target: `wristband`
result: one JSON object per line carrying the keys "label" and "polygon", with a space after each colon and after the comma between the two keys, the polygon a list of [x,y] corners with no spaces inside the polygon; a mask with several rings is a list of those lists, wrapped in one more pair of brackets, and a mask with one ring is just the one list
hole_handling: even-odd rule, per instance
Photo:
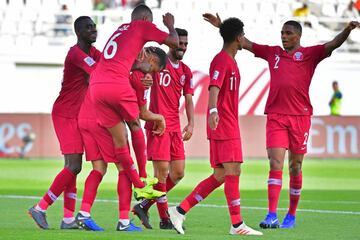
{"label": "wristband", "polygon": [[215,112],[218,113],[218,111],[216,107],[214,108],[209,109],[209,114],[211,114]]}

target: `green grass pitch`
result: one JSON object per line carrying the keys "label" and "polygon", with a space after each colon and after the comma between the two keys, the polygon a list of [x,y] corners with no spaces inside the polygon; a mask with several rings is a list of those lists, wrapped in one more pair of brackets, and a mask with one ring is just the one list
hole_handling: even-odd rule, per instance
{"label": "green grass pitch", "polygon": [[[92,212],[93,217],[99,225],[105,228],[105,232],[93,232],[77,230],[61,231],[59,227],[62,216],[62,200],[60,199],[49,209],[47,215],[51,230],[46,231],[38,229],[33,221],[27,214],[27,209],[31,206],[45,193],[54,177],[62,167],[64,161],[48,160],[30,160],[0,159],[0,239],[49,239],[60,240],[73,239],[77,240],[84,239],[188,239],[199,240],[248,238],[229,235],[230,221],[222,188],[217,190],[205,200],[187,214],[185,235],[179,235],[173,230],[159,230],[159,222],[156,207],[152,207],[150,213],[153,230],[146,230],[140,233],[133,233],[115,232],[117,222],[118,210],[116,189],[117,173],[114,166],[109,165],[108,172],[99,188],[97,201],[95,202]],[[258,237],[247,237],[253,239],[299,240],[310,239],[318,240],[345,239],[360,239],[360,159],[328,160],[320,160],[306,159],[303,168],[303,189],[297,217],[297,225],[295,229],[263,230],[264,236]],[[265,217],[267,206],[266,182],[268,173],[268,164],[266,160],[246,160],[242,167],[242,173],[240,182],[242,214],[245,221],[249,226],[259,229],[258,224]],[[185,177],[175,189],[168,194],[169,206],[174,205],[183,199],[193,188],[198,182],[208,176],[211,171],[207,160],[187,160]],[[285,216],[288,203],[288,175],[286,170],[284,175],[282,192],[279,205],[279,213],[280,221]],[[90,170],[90,163],[84,162],[83,169],[78,178],[78,198],[81,198],[85,179]],[[135,224],[140,225],[138,219],[134,218]],[[151,164],[149,164],[149,173],[151,173]],[[79,208],[80,200],[76,206]]]}

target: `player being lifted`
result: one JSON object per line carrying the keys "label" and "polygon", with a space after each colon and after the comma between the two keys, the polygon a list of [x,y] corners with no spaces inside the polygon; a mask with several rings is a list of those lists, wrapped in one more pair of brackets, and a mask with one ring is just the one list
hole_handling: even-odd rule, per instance
{"label": "player being lifted", "polygon": [[262,233],[251,228],[246,225],[243,220],[240,211],[240,197],[239,186],[240,168],[243,161],[240,135],[240,131],[238,123],[238,103],[239,97],[240,75],[239,69],[235,60],[236,53],[241,50],[244,39],[243,23],[238,18],[229,18],[220,24],[220,33],[223,39],[223,48],[214,58],[211,63],[210,68],[209,100],[208,104],[209,112],[207,116],[207,134],[210,145],[210,163],[214,173],[198,184],[192,192],[181,202],[179,206],[169,208],[169,213],[172,224],[178,233],[184,234],[183,223],[185,219],[185,214],[193,207],[208,196],[212,192],[224,183],[224,191],[228,206],[231,221],[230,234],[235,235],[262,235]]}
{"label": "player being lifted", "polygon": [[168,28],[170,34],[160,31],[152,22],[152,11],[145,5],[139,5],[132,11],[131,18],[131,22],[120,26],[112,35],[105,46],[100,61],[91,76],[90,83],[90,93],[94,106],[98,122],[109,131],[112,136],[115,147],[115,154],[116,158],[121,164],[134,185],[136,192],[148,195],[152,195],[152,188],[150,188],[149,183],[141,181],[136,170],[127,145],[126,130],[123,121],[132,121],[137,119],[139,114],[137,99],[129,81],[131,67],[138,54],[146,42],[153,41],[173,47],[178,47],[178,37],[174,27],[174,17],[168,13],[163,16],[164,25]]}
{"label": "player being lifted", "polygon": [[[134,225],[129,219],[129,215],[132,193],[130,180],[127,176],[118,160],[115,156],[112,138],[109,132],[98,124],[96,120],[96,115],[93,109],[93,104],[90,98],[89,91],[82,104],[79,114],[79,126],[84,142],[86,157],[86,161],[91,161],[93,169],[88,176],[85,182],[84,192],[81,206],[76,218],[78,225],[87,230],[98,231],[103,231],[104,229],[98,226],[92,218],[90,214],[93,203],[96,197],[98,187],[102,179],[106,172],[108,163],[114,163],[118,170],[118,184],[117,188],[118,192],[119,208],[119,221],[116,229],[119,231],[141,231],[142,229]],[[148,121],[157,121],[160,125],[165,126],[164,118],[161,115],[155,114],[146,109],[146,98],[144,101],[144,87],[141,82],[141,78],[144,78],[144,74],[134,73],[131,76],[134,88],[138,93],[138,99],[143,103],[140,113],[140,117]],[[147,48],[147,55],[146,60],[151,66],[150,72],[157,72],[164,68],[166,63],[166,53],[158,47]],[[161,134],[164,128],[155,134]]]}
{"label": "player being lifted", "polygon": [[[194,125],[194,108],[192,98],[194,91],[192,81],[192,73],[189,67],[181,61],[187,49],[188,41],[188,32],[184,29],[175,28],[179,38],[179,47],[169,49],[168,55],[168,60],[165,69],[154,75],[154,84],[151,88],[150,99],[150,110],[164,116],[166,121],[166,132],[161,136],[152,134],[153,123],[147,122],[145,126],[147,130],[147,151],[148,159],[153,161],[154,175],[159,181],[153,188],[159,191],[168,192],[184,177],[185,159],[184,145],[183,142],[189,140],[192,136]],[[172,229],[172,225],[168,215],[168,205],[166,195],[156,200],[158,210],[160,218],[160,229]],[[132,211],[138,216],[145,227],[151,229],[152,227],[149,222],[148,210],[155,202],[155,200],[146,200],[134,206]],[[180,124],[179,107],[179,101],[182,94],[185,96],[185,106],[188,123],[181,132]]]}
{"label": "player being lifted", "polygon": [[[325,58],[330,56],[335,49],[341,46],[348,37],[352,30],[360,26],[359,22],[355,21],[349,22],[342,32],[341,32],[332,40],[324,44],[307,47],[302,47],[300,43],[302,28],[298,22],[294,21],[288,21],[283,24],[281,32],[282,47],[278,46],[271,46],[254,43],[247,39],[244,39],[243,48],[253,53],[257,57],[262,58],[268,62],[271,77],[270,84],[270,89],[265,108],[265,114],[267,114],[266,133],[266,145],[270,166],[268,181],[268,213],[264,220],[260,222],[260,227],[265,228],[293,228],[295,225],[295,216],[300,197],[302,186],[302,163],[307,150],[307,144],[311,122],[311,117],[313,110],[309,96],[309,87],[317,64]],[[277,209],[279,197],[282,186],[282,174],[286,150],[288,150],[290,182],[289,193],[290,202],[288,211],[282,223],[280,225],[277,215]],[[219,27],[221,23],[220,17],[209,14],[204,14],[205,19],[215,26]]]}
{"label": "player being lifted", "polygon": [[53,106],[52,114],[52,118],[56,134],[60,144],[61,151],[64,156],[65,162],[64,168],[58,174],[53,181],[49,189],[41,200],[33,207],[29,209],[29,213],[39,227],[45,230],[49,228],[46,218],[46,210],[58,197],[64,191],[64,217],[61,223],[60,229],[74,229],[78,228],[74,216],[76,200],[76,176],[81,171],[83,148],[83,143],[78,126],[77,119],[81,104],[88,88],[88,81],[90,74],[96,67],[96,63],[100,57],[101,52],[91,45],[96,41],[97,32],[95,23],[87,16],[81,16],[75,20],[74,25],[75,32],[77,36],[77,44],[70,48],[65,60],[64,67],[64,74],[60,93]]}

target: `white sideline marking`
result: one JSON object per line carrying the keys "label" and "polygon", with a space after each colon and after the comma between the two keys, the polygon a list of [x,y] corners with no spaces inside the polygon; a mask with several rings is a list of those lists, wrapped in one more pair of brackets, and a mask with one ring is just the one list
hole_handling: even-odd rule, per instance
{"label": "white sideline marking", "polygon": [[[360,212],[348,211],[327,210],[307,209],[297,209],[298,212],[322,213],[327,214],[336,214],[355,215],[360,215]],[[12,195],[0,195],[0,199],[34,199],[38,200],[42,197],[36,196],[32,196]],[[199,204],[196,206],[200,207],[215,208],[227,208],[227,205],[204,204],[203,204]],[[241,206],[242,209],[261,210],[269,210],[265,207],[257,207],[245,206]],[[118,203],[118,201],[116,200],[104,199],[97,199],[94,201],[99,202]],[[177,205],[180,203],[176,202],[169,202],[169,205]],[[277,209],[285,211],[289,209],[285,208],[279,208]],[[63,198],[59,197],[58,200],[63,200]],[[82,199],[76,199],[79,201]]]}

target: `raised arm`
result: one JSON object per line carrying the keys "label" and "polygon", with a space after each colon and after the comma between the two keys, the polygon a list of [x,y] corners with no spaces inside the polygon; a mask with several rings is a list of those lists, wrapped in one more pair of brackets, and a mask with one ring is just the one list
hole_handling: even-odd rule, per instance
{"label": "raised arm", "polygon": [[348,23],[348,24],[344,29],[344,30],[337,35],[334,39],[329,42],[328,41],[325,45],[325,50],[327,54],[328,55],[329,55],[333,52],[332,51],[341,46],[348,37],[352,30],[358,27],[360,27],[360,23],[356,21],[352,21]]}
{"label": "raised arm", "polygon": [[[205,13],[202,15],[204,20],[208,22],[214,26],[218,28],[220,28],[220,26],[222,22],[220,17],[217,12],[216,15],[216,16],[210,13]],[[247,50],[253,53],[252,45],[253,43],[245,37],[244,36],[244,41],[242,45],[242,48]]]}
{"label": "raised arm", "polygon": [[183,139],[184,141],[188,141],[192,136],[194,127],[194,106],[192,96],[191,94],[186,94],[185,97],[185,106],[188,123],[184,128],[182,132],[183,134]]}
{"label": "raised arm", "polygon": [[164,44],[170,47],[171,48],[178,48],[179,44],[179,40],[177,32],[175,31],[174,24],[174,17],[172,14],[168,13],[167,12],[164,16],[163,14],[163,21],[164,25],[168,28],[169,32],[169,36],[165,39]]}

